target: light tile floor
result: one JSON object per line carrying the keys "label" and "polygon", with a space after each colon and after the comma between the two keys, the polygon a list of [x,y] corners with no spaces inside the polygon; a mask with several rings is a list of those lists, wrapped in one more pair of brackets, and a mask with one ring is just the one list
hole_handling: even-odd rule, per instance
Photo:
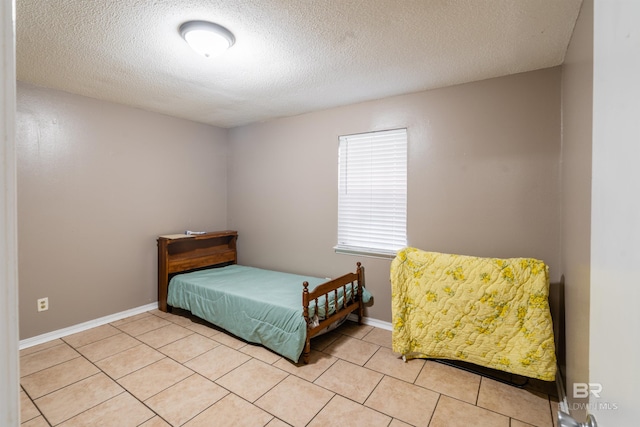
{"label": "light tile floor", "polygon": [[21,351],[21,422],[24,427],[57,426],[115,426],[119,427],[204,426],[428,426],[555,427],[556,399],[541,391],[549,388],[538,385],[521,389],[447,365],[418,359],[404,363],[391,349],[391,331],[348,322],[335,331],[312,340],[311,364],[297,365],[260,346],[249,344],[183,312],[171,314],[153,310],[148,312],[26,349]]}

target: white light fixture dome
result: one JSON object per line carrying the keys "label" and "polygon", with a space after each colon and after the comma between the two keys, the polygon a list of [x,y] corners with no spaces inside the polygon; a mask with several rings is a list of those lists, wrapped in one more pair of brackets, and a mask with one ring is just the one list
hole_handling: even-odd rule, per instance
{"label": "white light fixture dome", "polygon": [[235,43],[235,38],[229,30],[217,24],[206,21],[189,21],[182,24],[179,29],[180,34],[193,49],[200,54],[206,57],[214,57],[221,54]]}

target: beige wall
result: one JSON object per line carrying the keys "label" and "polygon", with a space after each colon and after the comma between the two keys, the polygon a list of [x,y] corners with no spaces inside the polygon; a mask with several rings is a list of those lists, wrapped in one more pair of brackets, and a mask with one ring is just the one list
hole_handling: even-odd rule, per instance
{"label": "beige wall", "polygon": [[593,1],[585,0],[575,27],[562,70],[562,104],[563,118],[562,161],[562,270],[565,276],[565,291],[566,351],[567,363],[565,371],[570,408],[578,408],[572,411],[572,415],[578,419],[584,419],[586,411],[578,409],[586,400],[572,399],[572,387],[575,382],[589,383],[589,329],[590,286],[591,214],[592,139],[593,77]]}
{"label": "beige wall", "polygon": [[[227,132],[218,128],[51,90],[19,84],[17,107],[18,206],[20,337],[24,339],[157,301],[156,284],[156,234],[181,232],[187,229],[225,229],[227,222],[226,192]],[[36,299],[49,297],[50,310],[37,313]]]}
{"label": "beige wall", "polygon": [[560,68],[554,68],[338,108],[236,128],[230,131],[228,206],[229,227],[239,230],[239,257],[241,263],[296,272],[333,276],[353,269],[355,262],[360,259],[367,268],[367,284],[376,301],[366,315],[387,322],[391,321],[389,274],[389,260],[335,254],[337,218],[337,148],[339,135],[401,127],[408,127],[409,149],[409,168],[408,237],[410,245],[429,250],[484,256],[509,257],[523,256],[541,258],[550,265],[552,281],[561,276],[560,255]]}

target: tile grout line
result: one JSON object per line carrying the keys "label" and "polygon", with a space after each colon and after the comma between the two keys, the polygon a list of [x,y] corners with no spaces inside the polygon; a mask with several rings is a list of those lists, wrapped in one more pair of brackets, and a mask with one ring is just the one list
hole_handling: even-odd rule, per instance
{"label": "tile grout line", "polygon": [[429,423],[426,425],[429,426],[433,420],[435,414],[443,394],[439,393],[432,413],[429,419]]}
{"label": "tile grout line", "polygon": [[22,420],[20,421],[22,425],[25,422],[31,421],[32,420],[38,418],[38,416],[42,416],[42,417],[49,426],[51,426],[51,425],[45,415],[35,403],[34,401],[24,388],[21,384],[20,387],[32,404],[36,409],[38,412],[40,414],[30,419],[23,422]]}

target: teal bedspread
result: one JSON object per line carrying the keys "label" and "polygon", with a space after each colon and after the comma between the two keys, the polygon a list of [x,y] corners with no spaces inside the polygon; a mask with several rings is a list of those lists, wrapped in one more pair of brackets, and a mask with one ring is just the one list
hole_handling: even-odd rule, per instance
{"label": "teal bedspread", "polygon": [[[324,283],[328,279],[291,274],[238,265],[231,265],[225,267],[203,270],[174,276],[169,283],[168,298],[168,305],[188,310],[195,315],[216,325],[249,342],[258,343],[297,363],[303,349],[306,335],[306,325],[302,312],[302,283],[307,280],[310,291],[319,284]],[[324,301],[319,301],[320,306],[318,313],[320,317],[324,316]],[[363,287],[363,302],[368,302],[371,296]],[[334,304],[330,298],[330,313]],[[337,298],[343,299],[340,293]]]}

